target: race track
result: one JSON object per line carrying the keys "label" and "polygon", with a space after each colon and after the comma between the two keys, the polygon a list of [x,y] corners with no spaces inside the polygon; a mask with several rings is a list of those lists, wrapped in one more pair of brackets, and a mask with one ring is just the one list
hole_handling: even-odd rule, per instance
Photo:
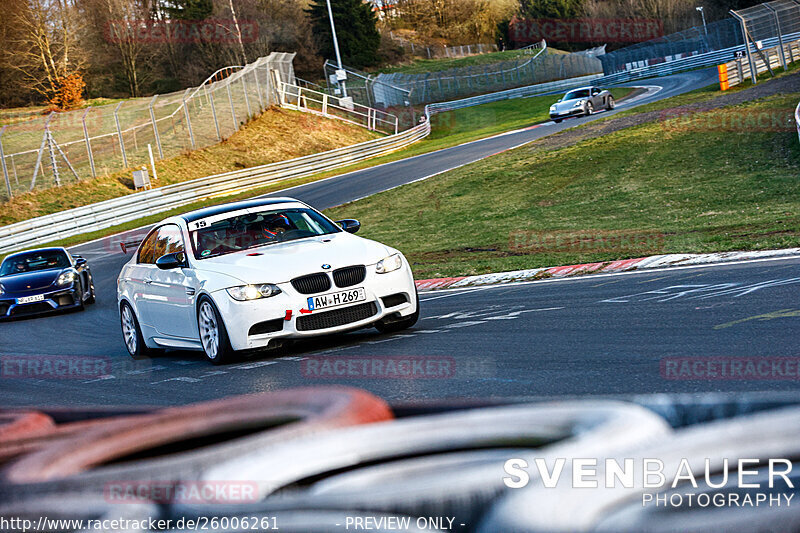
{"label": "race track", "polygon": [[[224,367],[214,367],[197,352],[173,352],[148,360],[133,362],[121,342],[114,286],[121,265],[130,257],[121,254],[114,237],[74,248],[90,260],[98,289],[98,303],[84,312],[0,323],[0,353],[3,365],[16,365],[63,355],[107,364],[111,372],[98,378],[40,379],[32,375],[11,376],[4,366],[0,398],[3,405],[124,405],[167,405],[310,384],[347,384],[365,388],[393,403],[443,398],[525,397],[695,391],[777,390],[793,388],[794,380],[755,381],[694,379],[672,375],[666,365],[681,357],[797,356],[798,290],[800,286],[800,258],[592,277],[423,294],[421,320],[413,330],[390,336],[370,329],[296,344],[277,356],[263,355]],[[295,196],[321,210],[435,174],[606,115],[600,114],[555,125],[551,123],[282,191],[278,195]],[[660,87],[627,106],[649,102],[713,83],[715,70],[701,70],[643,83]],[[399,364],[412,369],[413,377],[400,379],[391,370]],[[386,363],[377,368],[372,360]]]}

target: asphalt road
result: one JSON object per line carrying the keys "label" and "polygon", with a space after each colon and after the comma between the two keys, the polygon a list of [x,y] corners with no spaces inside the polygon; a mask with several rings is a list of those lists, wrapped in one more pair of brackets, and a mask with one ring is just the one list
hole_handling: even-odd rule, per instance
{"label": "asphalt road", "polygon": [[[800,258],[719,266],[597,276],[429,293],[422,295],[422,318],[414,329],[387,336],[372,329],[298,343],[276,356],[261,355],[223,367],[214,367],[195,352],[173,352],[148,360],[132,362],[123,348],[113,300],[103,293],[98,304],[84,312],[3,324],[3,374],[0,399],[2,405],[142,405],[168,405],[303,385],[344,384],[365,388],[392,402],[413,402],[422,400],[676,392],[796,390],[800,324]],[[81,372],[68,379],[44,379],[27,365],[32,361],[45,366],[49,357],[65,355],[80,362],[101,363],[104,376]],[[709,379],[705,367],[687,369],[685,360],[704,361],[715,357],[719,376],[726,361],[745,365],[771,358],[767,373],[755,376],[730,372],[727,379]],[[13,354],[9,354],[9,335],[13,342]]]}
{"label": "asphalt road", "polygon": [[[262,355],[226,367],[214,367],[198,353],[176,352],[136,363],[127,356],[120,335],[114,285],[121,265],[130,257],[120,254],[116,237],[74,247],[91,261],[99,301],[84,312],[0,323],[0,405],[96,405],[179,404],[232,395],[301,385],[342,383],[363,387],[395,402],[442,398],[471,398],[635,393],[677,391],[795,390],[797,380],[776,374],[790,362],[779,362],[767,379],[686,379],[686,362],[669,357],[800,357],[797,346],[800,284],[800,259],[612,276],[603,276],[427,294],[422,297],[422,318],[414,330],[387,336],[371,330],[299,343],[278,355]],[[279,192],[324,209],[454,168],[604,115],[542,125]],[[644,85],[659,86],[628,106],[649,102],[713,83],[713,68],[649,81]],[[68,376],[50,380],[49,368],[54,365],[73,364]]]}

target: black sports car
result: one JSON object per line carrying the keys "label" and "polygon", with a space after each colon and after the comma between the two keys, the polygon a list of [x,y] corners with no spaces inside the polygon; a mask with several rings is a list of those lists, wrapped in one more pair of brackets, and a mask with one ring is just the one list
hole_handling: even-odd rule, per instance
{"label": "black sports car", "polygon": [[16,253],[6,257],[0,265],[0,319],[32,315],[70,309],[82,309],[84,305],[95,302],[95,292],[92,275],[86,259],[76,255],[72,255],[63,248],[49,248]]}

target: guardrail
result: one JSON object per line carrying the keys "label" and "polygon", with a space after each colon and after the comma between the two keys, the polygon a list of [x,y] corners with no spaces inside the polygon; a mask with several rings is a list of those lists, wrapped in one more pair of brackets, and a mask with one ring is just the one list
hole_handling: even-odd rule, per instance
{"label": "guardrail", "polygon": [[[720,85],[721,90],[726,90],[730,87],[743,83],[748,78],[753,79],[750,63],[743,58],[718,65]],[[776,69],[782,66],[780,51],[780,46],[763,49],[759,51],[766,59],[766,61],[760,58],[754,61],[756,68],[756,77],[761,74],[771,69]],[[787,58],[787,64],[800,60],[800,40],[783,45],[783,49]]]}

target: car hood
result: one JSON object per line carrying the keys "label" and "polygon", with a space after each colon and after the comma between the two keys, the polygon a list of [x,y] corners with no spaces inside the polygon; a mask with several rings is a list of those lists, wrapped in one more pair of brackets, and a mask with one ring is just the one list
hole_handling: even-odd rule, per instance
{"label": "car hood", "polygon": [[343,232],[334,234],[253,248],[248,250],[224,255],[195,262],[195,269],[199,272],[217,273],[236,278],[246,283],[283,283],[300,276],[323,271],[322,265],[330,265],[330,270],[353,265],[372,265],[389,255],[394,251],[379,243]]}
{"label": "car hood", "polygon": [[37,271],[0,277],[0,283],[6,292],[27,292],[33,290],[46,288],[52,285],[63,270],[64,269],[52,269],[48,270]]}
{"label": "car hood", "polygon": [[587,98],[575,98],[577,99],[572,99],[558,102],[554,104],[557,110],[562,111],[566,111],[572,109],[575,104],[579,102],[587,100]]}

